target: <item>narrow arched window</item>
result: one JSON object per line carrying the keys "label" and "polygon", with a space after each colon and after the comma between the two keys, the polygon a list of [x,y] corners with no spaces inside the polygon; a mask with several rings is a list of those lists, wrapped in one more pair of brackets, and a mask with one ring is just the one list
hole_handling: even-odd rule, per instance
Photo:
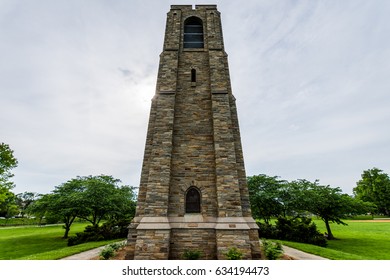
{"label": "narrow arched window", "polygon": [[196,82],[196,69],[191,69],[191,82],[194,82],[192,83]]}
{"label": "narrow arched window", "polygon": [[186,194],[185,205],[185,212],[188,213],[200,213],[201,211],[200,202],[201,200],[200,193],[197,188],[193,187],[190,187],[187,192]]}
{"label": "narrow arched window", "polygon": [[203,31],[203,25],[202,20],[196,17],[191,17],[187,19],[186,20],[184,24],[184,48],[203,48],[204,46]]}

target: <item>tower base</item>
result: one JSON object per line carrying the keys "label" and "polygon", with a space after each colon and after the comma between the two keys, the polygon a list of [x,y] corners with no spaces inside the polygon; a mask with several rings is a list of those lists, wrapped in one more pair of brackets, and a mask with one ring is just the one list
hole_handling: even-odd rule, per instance
{"label": "tower base", "polygon": [[128,242],[129,252],[127,256],[129,259],[142,260],[174,260],[185,259],[184,256],[185,251],[199,251],[200,255],[199,259],[208,260],[220,260],[227,259],[226,253],[232,248],[238,249],[242,254],[242,259],[260,259],[261,257],[257,226],[252,218],[235,217],[229,218],[205,218],[200,215],[185,215],[185,217],[155,218],[144,218],[137,222],[133,222],[129,228]]}

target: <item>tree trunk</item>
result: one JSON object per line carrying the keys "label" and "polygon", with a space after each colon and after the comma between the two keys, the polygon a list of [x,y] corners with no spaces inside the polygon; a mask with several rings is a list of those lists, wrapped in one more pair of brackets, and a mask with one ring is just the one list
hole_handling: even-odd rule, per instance
{"label": "tree trunk", "polygon": [[63,239],[67,239],[68,237],[68,236],[70,229],[70,225],[65,224],[64,229],[65,227],[65,232],[63,238]]}
{"label": "tree trunk", "polygon": [[325,219],[324,220],[326,226],[327,232],[327,238],[328,240],[332,240],[335,239],[331,231],[330,225],[329,224],[329,220]]}
{"label": "tree trunk", "polygon": [[68,238],[68,235],[72,224],[76,217],[75,215],[74,217],[72,217],[66,221],[65,222],[64,226],[63,226],[65,230],[65,232],[63,238],[66,239]]}

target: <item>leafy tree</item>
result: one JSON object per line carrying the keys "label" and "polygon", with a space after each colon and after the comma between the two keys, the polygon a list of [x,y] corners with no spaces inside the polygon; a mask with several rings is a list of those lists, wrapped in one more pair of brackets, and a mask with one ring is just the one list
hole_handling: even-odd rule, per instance
{"label": "leafy tree", "polygon": [[264,219],[265,223],[269,224],[271,218],[278,216],[283,212],[283,206],[279,199],[281,187],[287,182],[279,180],[277,176],[272,177],[262,174],[259,175],[255,175],[247,178],[248,187],[249,191],[249,195],[251,206],[253,216],[258,219]]}
{"label": "leafy tree", "polygon": [[[41,195],[39,199],[37,199],[34,203],[30,204],[27,208],[27,212],[33,214],[37,216],[39,220],[39,224],[41,224],[44,217],[51,214],[50,212],[49,214],[49,207],[50,201],[52,194],[44,194],[46,195]],[[58,219],[59,220],[60,220],[59,216]]]}
{"label": "leafy tree", "polygon": [[3,217],[7,218],[7,219],[19,213],[18,207],[16,203],[16,197],[14,193],[13,194],[10,190],[3,188],[5,189],[0,189],[0,194],[2,197],[2,199],[0,203],[0,216]]}
{"label": "leafy tree", "polygon": [[313,183],[306,181],[302,181],[306,186],[302,188],[306,200],[305,202],[307,211],[319,217],[324,221],[327,231],[328,239],[334,239],[334,237],[330,227],[330,222],[334,222],[338,224],[347,225],[347,224],[341,220],[351,216],[366,213],[372,209],[372,205],[368,203],[364,203],[363,201],[353,198],[347,194],[343,194],[341,189],[328,186],[319,185],[317,180]]}
{"label": "leafy tree", "polygon": [[33,192],[23,192],[25,193],[20,193],[16,195],[16,202],[19,208],[21,216],[22,216],[23,218],[26,213],[28,207],[38,199],[41,197],[41,194],[40,194]]}
{"label": "leafy tree", "polygon": [[14,183],[9,180],[14,176],[10,171],[10,170],[16,167],[18,163],[16,158],[14,157],[13,152],[8,145],[4,143],[0,143],[0,215],[7,218],[12,216],[18,213],[17,205],[16,205],[14,192],[13,194],[10,190],[14,187]]}
{"label": "leafy tree", "polygon": [[118,188],[117,188],[116,211],[111,212],[107,216],[108,219],[113,222],[118,221],[129,220],[129,221],[135,216],[136,204],[136,196],[134,192],[134,188],[130,186],[125,185]]}
{"label": "leafy tree", "polygon": [[13,152],[8,145],[4,143],[0,143],[0,187],[6,187],[10,190],[13,186],[13,184],[8,181],[14,175],[9,171],[13,168],[17,167],[18,162],[16,158],[14,157]]}
{"label": "leafy tree", "polygon": [[[11,169],[16,167],[18,163],[16,158],[14,157],[13,152],[8,145],[4,143],[0,143],[0,203],[3,213],[7,209],[13,208],[14,202],[14,194],[9,191],[15,186],[10,180],[14,175],[10,172]],[[7,203],[11,203],[11,205],[7,205]]]}
{"label": "leafy tree", "polygon": [[282,205],[283,211],[282,210],[283,215],[282,216],[286,218],[288,217],[297,218],[303,216],[307,214],[308,203],[310,202],[305,192],[309,188],[310,182],[306,180],[297,180],[290,182],[286,182],[280,190],[279,193],[279,198],[278,198]]}
{"label": "leafy tree", "polygon": [[83,188],[78,184],[77,180],[73,179],[56,187],[52,193],[44,195],[33,204],[30,206],[29,210],[39,216],[41,221],[44,216],[55,216],[64,223],[64,227],[65,231],[63,238],[68,238],[69,232],[72,224],[76,218],[84,213],[85,209],[83,204],[82,195]]}
{"label": "leafy tree", "polygon": [[101,175],[97,176],[78,177],[79,182],[83,187],[83,202],[86,211],[80,217],[92,223],[92,225],[98,225],[103,218],[110,218],[118,220],[125,215],[131,214],[135,211],[134,196],[132,188],[128,186],[119,187],[120,179],[115,179],[111,176]]}
{"label": "leafy tree", "polygon": [[312,182],[302,179],[289,182],[278,179],[278,177],[270,177],[263,174],[255,176],[248,177],[248,183],[252,212],[256,218],[263,218],[267,226],[261,226],[262,230],[271,230],[268,226],[271,217],[284,218],[292,220],[306,216],[308,214],[312,214],[316,215],[322,219],[326,226],[329,240],[334,238],[330,226],[332,222],[345,225],[342,220],[348,216],[366,213],[373,209],[373,205],[352,197],[342,193],[340,188],[333,188],[329,186],[324,186],[319,184],[318,180]]}
{"label": "leafy tree", "polygon": [[78,184],[77,180],[73,179],[55,188],[52,194],[49,195],[48,200],[47,210],[59,216],[64,224],[65,232],[63,238],[67,238],[72,224],[76,218],[86,212],[85,207],[83,203],[83,195],[82,197],[83,188]]}
{"label": "leafy tree", "polygon": [[298,217],[303,215],[307,210],[308,199],[305,195],[304,190],[308,188],[309,182],[305,180],[301,180],[290,182],[284,180],[280,180],[277,176],[271,177],[263,174],[252,176],[247,178],[252,212],[255,218],[263,218],[267,225],[272,217]]}
{"label": "leafy tree", "polygon": [[70,180],[56,187],[51,194],[45,195],[30,207],[31,211],[40,217],[47,216],[57,216],[64,224],[65,231],[64,238],[67,238],[72,224],[77,217],[90,221],[94,228],[98,226],[102,219],[108,218],[111,221],[122,221],[127,218],[133,217],[135,212],[135,205],[133,188],[126,186],[117,186],[121,181],[110,176],[101,175],[99,176],[92,176],[78,177]]}
{"label": "leafy tree", "polygon": [[381,170],[377,168],[373,168],[362,172],[361,179],[357,182],[357,186],[353,190],[356,197],[361,199],[361,200],[374,203],[377,207],[378,212],[385,215],[390,216],[390,179],[389,175],[385,173]]}

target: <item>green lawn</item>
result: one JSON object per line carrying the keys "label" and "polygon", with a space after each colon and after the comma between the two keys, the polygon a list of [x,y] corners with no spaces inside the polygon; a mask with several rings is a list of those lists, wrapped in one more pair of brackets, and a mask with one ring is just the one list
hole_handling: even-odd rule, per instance
{"label": "green lawn", "polygon": [[[104,245],[115,241],[106,241],[94,242],[68,247],[67,244],[67,240],[62,239],[64,232],[62,225],[56,225],[54,226],[47,226],[39,227],[35,226],[23,227],[18,227],[0,228],[0,260],[27,259],[39,259],[43,260],[58,259],[77,253]],[[70,236],[75,233],[83,231],[85,227],[89,223],[75,223],[71,229]]]}
{"label": "green lawn", "polygon": [[[352,260],[356,259],[371,260],[390,260],[390,222],[372,222],[352,221],[350,220],[345,222],[349,225],[347,226],[339,225],[335,224],[331,224],[332,231],[337,240],[332,240],[328,241],[328,247],[326,248],[304,244],[283,241],[283,244],[311,253],[313,253],[331,259]],[[324,232],[326,231],[324,223],[320,220],[315,221],[320,232]]]}

